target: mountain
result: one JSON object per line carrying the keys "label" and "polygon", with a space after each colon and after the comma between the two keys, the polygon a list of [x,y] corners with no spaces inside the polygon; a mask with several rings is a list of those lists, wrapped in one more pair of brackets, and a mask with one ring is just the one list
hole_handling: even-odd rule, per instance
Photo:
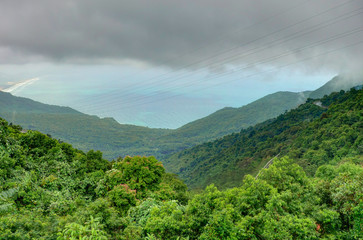
{"label": "mountain", "polygon": [[[153,157],[125,157],[112,162],[103,159],[101,152],[90,151],[86,153],[37,131],[22,131],[20,126],[9,124],[0,117],[0,239],[163,239],[167,240],[216,239],[362,239],[363,153],[361,148],[363,139],[362,91],[342,92],[321,99],[321,104],[313,100],[273,120],[243,132],[250,134],[251,143],[242,138],[241,143],[249,145],[249,151],[264,152],[272,155],[282,151],[280,158],[275,158],[272,164],[261,171],[257,178],[248,174],[242,179],[241,166],[227,163],[221,158],[211,165],[208,161],[203,166],[214,166],[222,163],[215,181],[220,181],[219,176],[228,177],[234,171],[240,175],[239,187],[231,188],[222,191],[212,184],[197,194],[187,191],[187,186],[173,174],[166,173],[162,164]],[[306,160],[299,161],[307,172],[290,158],[284,156],[283,147],[295,145],[292,151],[297,159],[301,159],[298,149],[303,150]],[[246,165],[259,165],[259,158],[248,158]],[[299,132],[293,141],[286,141],[294,132]],[[312,173],[309,164],[313,166],[322,165]],[[224,152],[225,146],[219,145],[220,150]],[[333,158],[332,164],[323,164]],[[235,152],[239,146],[225,154]]]}
{"label": "mountain", "polygon": [[344,90],[346,91],[355,86],[357,86],[363,84],[363,79],[362,77],[344,76],[336,76],[321,87],[310,93],[309,97],[312,98],[320,98],[324,96],[324,95],[328,95],[333,92],[338,92],[336,91]]}
{"label": "mountain", "polygon": [[7,112],[15,114],[20,113],[46,113],[77,114],[81,114],[81,113],[71,108],[45,104],[31,100],[31,99],[20,97],[15,97],[9,93],[0,91],[0,108],[1,112]]}
{"label": "mountain", "polygon": [[0,91],[0,116],[4,118],[11,123],[21,125],[24,129],[41,131],[50,135],[57,139],[68,142],[77,148],[87,151],[91,149],[102,150],[107,158],[111,159],[120,156],[143,154],[141,155],[155,155],[157,150],[149,146],[152,140],[164,134],[171,132],[173,130],[161,129],[153,129],[130,125],[120,124],[112,118],[102,118],[81,113],[71,108],[48,105],[25,98],[17,97],[11,95]]}
{"label": "mountain", "polygon": [[29,99],[13,96],[8,93],[0,92],[0,116],[13,123],[21,125],[26,129],[40,130],[58,139],[71,143],[76,147],[85,151],[95,149],[103,151],[106,158],[111,159],[127,155],[153,155],[162,160],[174,153],[207,141],[229,134],[276,116],[281,113],[297,106],[305,101],[307,93],[276,92],[240,108],[224,108],[202,119],[187,124],[176,130],[164,129],[154,129],[124,124],[120,124],[111,118],[100,118],[81,113],[68,107],[61,107],[44,104]]}
{"label": "mountain", "polygon": [[224,108],[204,118],[196,120],[181,127],[172,132],[162,136],[157,140],[160,144],[163,154],[160,159],[163,160],[177,150],[181,150],[206,142],[219,138],[232,133],[236,133],[241,130],[278,116],[278,115],[296,107],[303,103],[309,98],[320,98],[328,94],[342,90],[346,90],[363,83],[363,78],[342,76],[336,76],[321,87],[314,91],[306,91],[297,93],[284,91],[270,94],[242,107],[236,108]]}
{"label": "mountain", "polygon": [[[238,187],[220,191],[213,184],[197,194],[187,191],[187,186],[174,175],[165,172],[162,164],[153,157],[127,157],[110,162],[102,158],[102,153],[91,151],[85,153],[37,131],[22,132],[19,126],[9,124],[0,117],[0,239],[148,239],[182,240],[199,239],[362,239],[363,235],[362,229],[363,159],[356,156],[356,147],[352,144],[343,150],[350,152],[348,159],[339,160],[332,165],[324,165],[318,168],[314,177],[307,176],[303,169],[287,157],[278,158],[256,178],[250,175],[245,176]],[[340,103],[351,102],[346,107],[351,107],[350,117],[357,117],[353,102],[358,99],[352,94],[335,96]],[[332,116],[343,109],[336,104],[330,107]],[[326,127],[329,133],[335,133],[335,127],[340,125],[334,124]],[[328,145],[341,149],[341,141]],[[335,99],[332,99],[323,100],[324,105]],[[350,120],[342,116],[341,121],[346,122]],[[349,141],[349,134],[343,134]]]}
{"label": "mountain", "polygon": [[71,108],[48,105],[24,98],[16,97],[8,93],[0,92],[0,116],[12,123],[21,125],[26,129],[38,130],[51,135],[56,138],[70,143],[84,151],[94,149],[103,151],[106,158],[110,160],[124,155],[153,155],[159,159],[164,160],[175,153],[202,143],[214,140],[231,133],[235,133],[241,130],[275,117],[288,110],[292,109],[305,102],[308,97],[323,95],[332,91],[339,91],[342,86],[346,88],[357,81],[349,81],[346,85],[344,77],[336,77],[322,87],[313,92],[308,91],[299,93],[287,92],[279,92],[271,94],[239,108],[224,108],[204,118],[194,121],[174,130],[166,129],[154,129],[124,124],[120,124],[111,118],[101,118],[81,113]]}
{"label": "mountain", "polygon": [[275,92],[277,93],[270,94],[251,103],[239,108],[226,107],[204,118],[196,120],[181,127],[169,134],[162,137],[163,138],[185,138],[192,142],[202,142],[217,138],[235,132],[239,132],[242,128],[246,128],[255,124],[266,120],[272,118],[305,102],[310,92],[295,93],[291,92]]}
{"label": "mountain", "polygon": [[[86,154],[68,144],[36,131],[21,131],[20,127],[0,119],[0,239],[206,239],[362,239],[361,221],[363,174],[362,166],[363,158],[363,90],[356,89],[346,93],[341,91],[317,100],[310,99],[304,104],[277,117],[214,141],[200,145],[176,154],[163,164],[175,168],[192,188],[202,188],[210,183],[226,189],[222,191],[212,184],[197,194],[187,191],[186,185],[174,175],[165,172],[164,166],[153,157],[126,157],[110,162],[102,158],[102,152],[90,150]],[[149,154],[171,154],[163,151],[188,144],[188,134],[172,135],[175,130],[155,129],[118,124],[113,118],[102,119],[65,108],[46,105],[4,94],[7,100],[0,107],[10,118],[25,122],[24,128],[43,128],[54,136],[71,139],[72,143],[87,148],[106,149],[106,154],[132,155],[142,152]],[[276,105],[268,95],[261,104],[261,111]],[[292,101],[297,95],[278,92],[274,97]],[[260,171],[270,159],[279,154],[269,167]],[[223,119],[224,111],[216,128],[233,116]],[[9,110],[9,103],[17,107]],[[28,104],[29,108],[20,109]],[[214,134],[222,131],[214,130]]]}
{"label": "mountain", "polygon": [[192,188],[202,188],[212,183],[223,188],[238,185],[246,174],[256,175],[261,168],[272,158],[277,155],[287,155],[291,157],[305,169],[307,173],[313,174],[319,165],[336,162],[345,157],[363,155],[363,90],[352,90],[346,93],[342,91],[326,96],[319,100],[310,100],[306,103],[276,118],[243,130],[239,133],[228,135],[215,141],[202,144],[175,154],[163,162],[167,170],[176,173]]}

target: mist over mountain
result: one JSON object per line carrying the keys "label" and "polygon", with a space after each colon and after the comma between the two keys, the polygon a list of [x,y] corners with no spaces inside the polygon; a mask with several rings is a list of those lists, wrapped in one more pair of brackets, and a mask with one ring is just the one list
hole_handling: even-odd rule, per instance
{"label": "mist over mountain", "polygon": [[363,77],[360,75],[344,75],[341,76],[337,76],[322,86],[311,93],[310,93],[309,97],[312,98],[320,98],[331,93],[332,92],[340,90],[349,90],[351,87],[363,84]]}

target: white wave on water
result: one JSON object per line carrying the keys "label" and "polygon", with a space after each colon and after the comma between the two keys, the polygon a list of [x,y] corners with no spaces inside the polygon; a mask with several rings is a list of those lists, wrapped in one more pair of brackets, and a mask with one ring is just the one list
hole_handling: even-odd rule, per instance
{"label": "white wave on water", "polygon": [[2,90],[4,92],[14,93],[17,90],[19,90],[27,86],[32,84],[37,81],[41,79],[37,77],[36,78],[32,78],[27,80],[22,81],[13,85],[12,86]]}

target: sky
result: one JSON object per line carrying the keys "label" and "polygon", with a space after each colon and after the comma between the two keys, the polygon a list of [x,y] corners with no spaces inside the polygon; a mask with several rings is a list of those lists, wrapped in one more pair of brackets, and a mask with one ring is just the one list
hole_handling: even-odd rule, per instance
{"label": "sky", "polygon": [[66,0],[60,1],[38,0],[2,0],[0,4],[0,88],[18,96],[28,97],[46,103],[72,107],[85,113],[106,117],[114,117],[118,122],[160,128],[176,128],[227,106],[240,107],[268,94],[278,91],[296,91],[315,90],[337,74],[360,74],[363,48],[363,1],[355,0],[257,0],[253,1],[245,0],[140,0],[136,1],[116,0]]}

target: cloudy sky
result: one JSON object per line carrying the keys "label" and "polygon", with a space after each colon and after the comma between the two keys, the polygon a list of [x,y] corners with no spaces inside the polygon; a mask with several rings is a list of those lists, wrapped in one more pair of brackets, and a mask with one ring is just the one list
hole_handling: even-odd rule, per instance
{"label": "cloudy sky", "polygon": [[296,91],[312,90],[320,86],[338,73],[360,74],[363,45],[363,1],[357,0],[254,0],[140,0],[136,1],[116,0],[65,0],[61,1],[39,0],[1,0],[0,5],[0,88],[10,90],[14,94],[53,104],[67,105],[87,113],[114,117],[120,122],[155,127],[175,128],[226,106],[239,107],[270,93],[281,90]]}

